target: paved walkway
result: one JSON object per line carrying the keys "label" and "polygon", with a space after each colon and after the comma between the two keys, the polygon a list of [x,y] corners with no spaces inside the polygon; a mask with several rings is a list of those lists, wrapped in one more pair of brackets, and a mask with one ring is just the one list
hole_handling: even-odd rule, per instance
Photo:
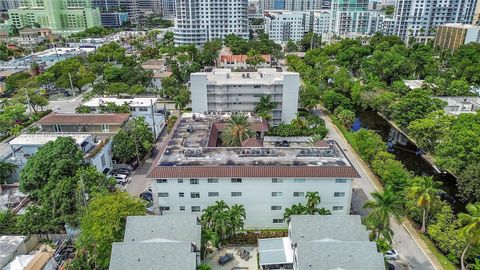
{"label": "paved walkway", "polygon": [[[402,260],[408,265],[405,267],[397,267],[401,269],[426,270],[441,270],[443,268],[436,258],[429,250],[419,237],[417,232],[407,219],[401,224],[392,221],[392,229],[394,232],[394,240],[393,247],[400,253]],[[377,191],[383,190],[383,187],[378,179],[371,171],[367,165],[358,155],[346,140],[338,128],[332,123],[330,118],[319,111],[318,113],[322,116],[329,131],[327,138],[335,140],[344,151],[350,161],[360,174],[361,178],[354,180],[354,187],[362,190],[368,200],[372,199],[371,193]],[[356,203],[360,203],[363,199],[359,199]],[[360,209],[358,205],[352,209]]]}

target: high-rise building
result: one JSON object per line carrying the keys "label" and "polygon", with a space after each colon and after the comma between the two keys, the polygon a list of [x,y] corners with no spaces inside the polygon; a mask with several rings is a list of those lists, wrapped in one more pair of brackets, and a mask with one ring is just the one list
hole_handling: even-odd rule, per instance
{"label": "high-rise building", "polygon": [[469,25],[455,24],[445,24],[437,27],[436,34],[434,42],[434,46],[439,48],[446,49],[454,50],[458,48],[462,45],[474,42],[480,42],[480,26]]}
{"label": "high-rise building", "polygon": [[[285,10],[298,11],[319,10],[319,9],[330,8],[329,4],[330,0],[285,0]],[[327,4],[327,7],[323,6]]]}
{"label": "high-rise building", "polygon": [[331,32],[330,31],[331,21],[331,14],[330,9],[326,9],[328,10],[321,10],[313,12],[313,25],[312,30],[315,34],[320,35]]}
{"label": "high-rise building", "polygon": [[271,12],[266,12],[264,17],[265,23],[265,33],[268,34],[270,39],[278,43],[285,43],[290,40],[297,41],[301,40],[306,32],[310,31],[310,18],[311,12],[307,11],[299,12],[301,11],[273,11]]}
{"label": "high-rise building", "polygon": [[476,8],[475,9],[473,23],[477,25],[480,25],[480,0],[477,0]]}
{"label": "high-rise building", "polygon": [[129,21],[133,24],[137,24],[139,20],[139,16],[138,1],[136,0],[92,0],[93,6],[99,8],[103,19],[111,15],[105,15],[103,14],[122,13],[128,13]]}
{"label": "high-rise building", "polygon": [[176,14],[174,31],[175,37],[175,42],[177,45],[188,44],[202,45],[207,41],[218,38],[222,39],[229,34],[235,34],[243,38],[249,38],[247,10],[248,0],[176,0]]}
{"label": "high-rise building", "polygon": [[427,40],[433,38],[434,33],[433,29],[440,25],[448,23],[455,23],[470,24],[473,18],[476,0],[398,0],[395,9],[395,16],[394,14],[395,23],[392,34],[400,36],[403,40],[407,41],[412,38],[422,42]]}
{"label": "high-rise building", "polygon": [[167,19],[171,19],[175,17],[175,0],[162,0],[161,5],[162,14],[163,18]]}
{"label": "high-rise building", "polygon": [[136,0],[137,2],[137,6],[139,11],[143,16],[148,15],[160,15],[162,11],[161,6],[162,8],[162,0]]}
{"label": "high-rise building", "polygon": [[331,29],[332,33],[339,35],[345,35],[351,33],[366,33],[368,30],[368,23],[369,13],[368,8],[369,0],[333,0],[331,6]]}
{"label": "high-rise building", "polygon": [[81,31],[87,28],[101,25],[99,8],[93,8],[91,0],[79,0],[75,1],[65,0],[20,0],[16,9],[10,9],[8,12],[10,20],[9,23],[17,28],[21,28],[38,25],[43,28],[48,28],[53,30],[54,32],[66,34]]}
{"label": "high-rise building", "polygon": [[0,0],[0,12],[6,12],[11,9],[14,9],[18,7],[18,0]]}

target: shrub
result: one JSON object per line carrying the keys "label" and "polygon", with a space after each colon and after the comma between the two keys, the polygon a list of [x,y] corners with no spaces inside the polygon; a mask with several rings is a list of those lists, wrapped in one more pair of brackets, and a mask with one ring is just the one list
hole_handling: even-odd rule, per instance
{"label": "shrub", "polygon": [[265,230],[261,231],[247,231],[239,233],[228,238],[225,241],[226,244],[243,245],[257,245],[259,239],[271,238],[275,238],[286,237],[288,234],[287,230],[283,231],[272,231]]}
{"label": "shrub", "polygon": [[323,138],[325,137],[328,131],[326,127],[324,126],[318,126],[314,128],[301,128],[291,124],[287,124],[281,123],[280,125],[272,128],[265,134],[268,136],[291,137],[304,136],[308,136],[319,135]]}

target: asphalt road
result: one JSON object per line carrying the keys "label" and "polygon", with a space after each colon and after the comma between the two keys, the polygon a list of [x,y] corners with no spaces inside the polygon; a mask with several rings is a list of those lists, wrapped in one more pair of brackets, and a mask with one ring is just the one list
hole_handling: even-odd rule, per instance
{"label": "asphalt road", "polygon": [[[326,118],[319,112],[318,113],[322,116],[329,131],[326,138],[335,140],[362,177],[354,180],[354,194],[352,197],[352,211],[356,214],[365,215],[366,213],[362,207],[365,202],[372,199],[371,193],[377,191],[377,187],[373,184],[373,180],[369,177],[367,172],[368,168],[358,162],[354,155],[350,152],[353,151],[341,134],[337,132],[330,120]],[[405,227],[393,221],[391,225],[394,232],[393,247],[399,252],[401,259],[393,264],[397,265],[396,269],[429,270],[441,270],[434,267],[416,241],[408,232]]]}

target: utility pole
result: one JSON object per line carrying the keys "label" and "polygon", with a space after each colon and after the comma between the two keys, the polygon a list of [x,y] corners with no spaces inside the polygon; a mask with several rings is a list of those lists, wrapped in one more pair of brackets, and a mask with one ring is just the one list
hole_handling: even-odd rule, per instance
{"label": "utility pole", "polygon": [[72,93],[73,95],[74,100],[75,98],[75,94],[74,90],[71,76],[70,72],[67,74],[69,75],[69,79]]}
{"label": "utility pole", "polygon": [[25,87],[24,89],[27,100],[27,106],[29,109],[30,114],[32,114],[31,104],[30,101],[27,89]]}
{"label": "utility pole", "polygon": [[157,142],[156,141],[156,130],[155,117],[153,107],[153,103],[152,99],[150,99],[151,107],[151,112],[153,127],[153,143]]}

